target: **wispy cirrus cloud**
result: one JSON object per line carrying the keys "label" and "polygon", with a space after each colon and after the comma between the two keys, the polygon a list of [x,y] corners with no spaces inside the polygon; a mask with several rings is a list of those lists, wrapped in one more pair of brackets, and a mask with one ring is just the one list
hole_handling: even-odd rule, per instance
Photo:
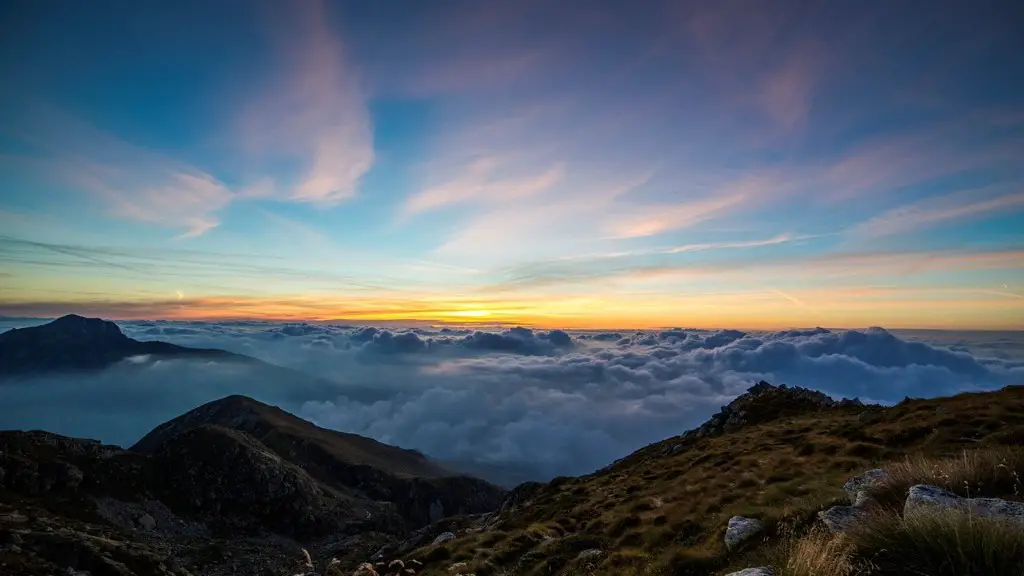
{"label": "wispy cirrus cloud", "polygon": [[244,174],[221,175],[217,170],[109,133],[67,112],[45,104],[27,103],[19,115],[5,115],[2,131],[24,146],[1,158],[5,164],[86,192],[101,202],[109,216],[180,230],[179,238],[195,238],[221,225],[221,211],[241,199],[264,198],[332,205],[353,197],[363,175],[372,167],[374,156],[371,124],[358,78],[344,58],[344,46],[329,25],[325,3],[313,0],[292,8],[271,24],[280,60],[272,66],[271,81],[252,97],[248,91],[227,116],[237,116],[238,137],[227,156],[240,149],[250,156],[246,164],[257,167]]}
{"label": "wispy cirrus cloud", "polygon": [[[1024,270],[1024,250],[1017,248],[988,250],[952,250],[869,252],[830,252],[796,256],[751,254],[735,258],[697,262],[685,260],[655,263],[631,258],[553,261],[509,268],[505,282],[487,287],[487,291],[518,290],[536,287],[601,285],[604,290],[625,290],[658,287],[677,287],[688,284],[710,282],[735,286],[760,283],[767,277],[785,279],[787,283],[834,283],[853,278],[865,281],[879,281],[898,275],[904,280],[927,277],[931,274],[945,274],[969,271],[1001,270],[1017,276]],[[685,252],[675,256],[687,256]]]}
{"label": "wispy cirrus cloud", "polygon": [[485,157],[473,161],[465,168],[465,172],[454,179],[429,187],[410,196],[405,202],[403,215],[407,216],[457,203],[472,202],[500,203],[525,199],[542,193],[561,182],[565,177],[565,165],[558,162],[539,174],[523,177],[503,177],[499,175],[501,161],[493,157]]}
{"label": "wispy cirrus cloud", "polygon": [[327,4],[321,0],[316,0],[293,6],[274,25],[279,27],[281,57],[278,74],[271,74],[269,83],[244,110],[241,119],[242,145],[259,160],[282,160],[292,163],[294,175],[290,177],[261,176],[262,190],[290,200],[330,205],[339,203],[354,196],[361,178],[372,168],[374,157],[372,127],[359,77],[345,57],[345,47],[330,25]]}
{"label": "wispy cirrus cloud", "polygon": [[711,218],[741,203],[746,196],[741,193],[732,195],[712,197],[694,201],[685,201],[673,204],[642,206],[630,209],[625,208],[625,217],[611,216],[607,231],[615,238],[624,239],[651,236],[687,227]]}
{"label": "wispy cirrus cloud", "polygon": [[218,212],[238,197],[230,188],[210,173],[164,154],[135,145],[105,132],[86,122],[48,106],[34,105],[28,108],[15,125],[5,127],[14,137],[30,146],[31,154],[11,155],[3,158],[12,169],[41,174],[45,178],[89,193],[102,202],[108,214],[115,217],[179,229],[183,238],[198,236],[219,225]]}
{"label": "wispy cirrus cloud", "polygon": [[1024,211],[1024,191],[1000,195],[993,195],[990,190],[968,190],[942,196],[930,198],[884,212],[847,230],[846,234],[853,238],[876,238],[904,234],[922,229],[976,219],[995,214],[1003,215]]}

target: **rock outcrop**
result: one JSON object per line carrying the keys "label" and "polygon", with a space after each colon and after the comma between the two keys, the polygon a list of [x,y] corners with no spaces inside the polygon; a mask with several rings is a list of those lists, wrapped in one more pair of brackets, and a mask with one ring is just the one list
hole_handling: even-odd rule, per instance
{"label": "rock outcrop", "polygon": [[741,427],[766,422],[784,417],[831,409],[864,406],[859,399],[845,399],[837,401],[821,392],[799,387],[776,386],[761,380],[720,410],[701,426],[686,433],[685,438],[696,437],[716,436]]}
{"label": "rock outcrop", "polygon": [[915,485],[909,489],[908,495],[904,507],[904,516],[933,513],[948,510],[958,510],[978,517],[995,518],[1024,524],[1024,503],[1009,501],[997,498],[965,498],[935,486],[923,485]]}

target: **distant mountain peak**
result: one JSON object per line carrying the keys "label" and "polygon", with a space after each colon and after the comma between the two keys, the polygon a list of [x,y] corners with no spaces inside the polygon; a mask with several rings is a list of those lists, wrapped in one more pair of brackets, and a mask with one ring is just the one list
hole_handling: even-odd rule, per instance
{"label": "distant mountain peak", "polygon": [[114,322],[98,318],[89,318],[74,314],[69,314],[56,319],[48,324],[41,326],[50,330],[66,332],[70,335],[104,338],[127,338],[119,327]]}
{"label": "distant mountain peak", "polygon": [[74,314],[69,314],[42,325],[13,329],[0,334],[0,377],[21,375],[26,376],[55,372],[90,370],[100,370],[133,356],[145,356],[168,357],[173,356],[242,357],[218,350],[206,350],[189,348],[158,341],[138,341],[129,337],[113,322],[97,318],[89,318]]}
{"label": "distant mountain peak", "polygon": [[3,339],[9,341],[37,336],[43,336],[49,339],[58,338],[64,340],[123,340],[127,338],[118,326],[113,322],[97,318],[89,318],[74,314],[69,314],[42,325],[24,328],[16,328],[2,334]]}

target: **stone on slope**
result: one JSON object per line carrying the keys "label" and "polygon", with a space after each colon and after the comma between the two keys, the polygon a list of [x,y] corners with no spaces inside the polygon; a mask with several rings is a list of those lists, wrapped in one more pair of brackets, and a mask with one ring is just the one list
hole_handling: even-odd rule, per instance
{"label": "stone on slope", "polygon": [[866,501],[866,492],[888,478],[888,473],[883,469],[872,469],[849,479],[843,486],[850,503],[856,505],[863,505]]}
{"label": "stone on slope", "polygon": [[157,523],[154,517],[148,513],[144,514],[137,519],[138,524],[144,529],[148,531],[153,531],[156,527]]}
{"label": "stone on slope", "polygon": [[758,567],[756,568],[749,568],[727,574],[726,576],[775,576],[771,567]]}
{"label": "stone on slope", "polygon": [[935,486],[925,485],[916,485],[910,488],[904,507],[904,516],[947,510],[959,510],[981,517],[999,518],[1024,523],[1024,503],[1014,502],[996,498],[965,498]]}
{"label": "stone on slope", "polygon": [[831,533],[839,533],[847,531],[859,521],[864,513],[863,509],[859,507],[849,506],[834,506],[828,509],[818,512],[818,516]]}
{"label": "stone on slope", "polygon": [[764,525],[758,520],[739,516],[735,516],[729,519],[725,537],[725,542],[727,549],[732,550],[740,544],[754,535],[762,531]]}
{"label": "stone on slope", "polygon": [[445,532],[437,536],[433,541],[432,545],[440,544],[455,539],[455,534],[451,532]]}

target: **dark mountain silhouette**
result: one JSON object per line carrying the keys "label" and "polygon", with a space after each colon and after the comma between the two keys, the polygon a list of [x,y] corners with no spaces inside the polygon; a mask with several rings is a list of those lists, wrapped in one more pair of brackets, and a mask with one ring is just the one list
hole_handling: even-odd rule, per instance
{"label": "dark mountain silhouette", "polygon": [[[261,543],[294,541],[345,544],[363,555],[395,541],[444,517],[482,514],[497,509],[506,491],[485,481],[450,472],[418,452],[384,444],[368,438],[320,428],[285,411],[244,396],[235,395],[205,404],[156,428],[129,450],[40,431],[0,431],[0,537],[5,537],[5,522],[21,522],[20,509],[46,510],[45,517],[60,517],[61,538],[19,529],[17,540],[32,543],[34,566],[53,561],[58,568],[67,565],[98,574],[182,574],[168,558],[193,556],[209,547],[211,534],[230,543],[224,546],[237,551],[243,540],[257,538]],[[138,546],[122,552],[118,561],[137,567],[131,572],[96,571],[110,542],[119,542],[136,530],[149,531],[147,541],[164,540],[156,549]],[[84,534],[104,533],[104,539]]]}
{"label": "dark mountain silhouette", "polygon": [[497,506],[503,493],[502,489],[487,482],[449,471],[418,452],[381,443],[369,438],[322,428],[282,410],[241,395],[233,395],[201,406],[154,429],[131,448],[133,452],[157,455],[168,442],[178,441],[183,433],[200,427],[209,426],[240,432],[274,454],[283,461],[296,466],[330,491],[353,501],[381,501],[393,503],[397,513],[412,526],[421,526],[447,515],[485,512]]}
{"label": "dark mountain silhouette", "polygon": [[221,350],[190,348],[157,341],[138,341],[126,336],[115,323],[97,318],[87,318],[76,315],[66,315],[47,324],[25,328],[16,328],[0,334],[0,377],[62,372],[99,370],[133,357],[148,356],[154,358],[186,357],[195,358],[226,359],[248,362],[259,362],[255,359]]}

